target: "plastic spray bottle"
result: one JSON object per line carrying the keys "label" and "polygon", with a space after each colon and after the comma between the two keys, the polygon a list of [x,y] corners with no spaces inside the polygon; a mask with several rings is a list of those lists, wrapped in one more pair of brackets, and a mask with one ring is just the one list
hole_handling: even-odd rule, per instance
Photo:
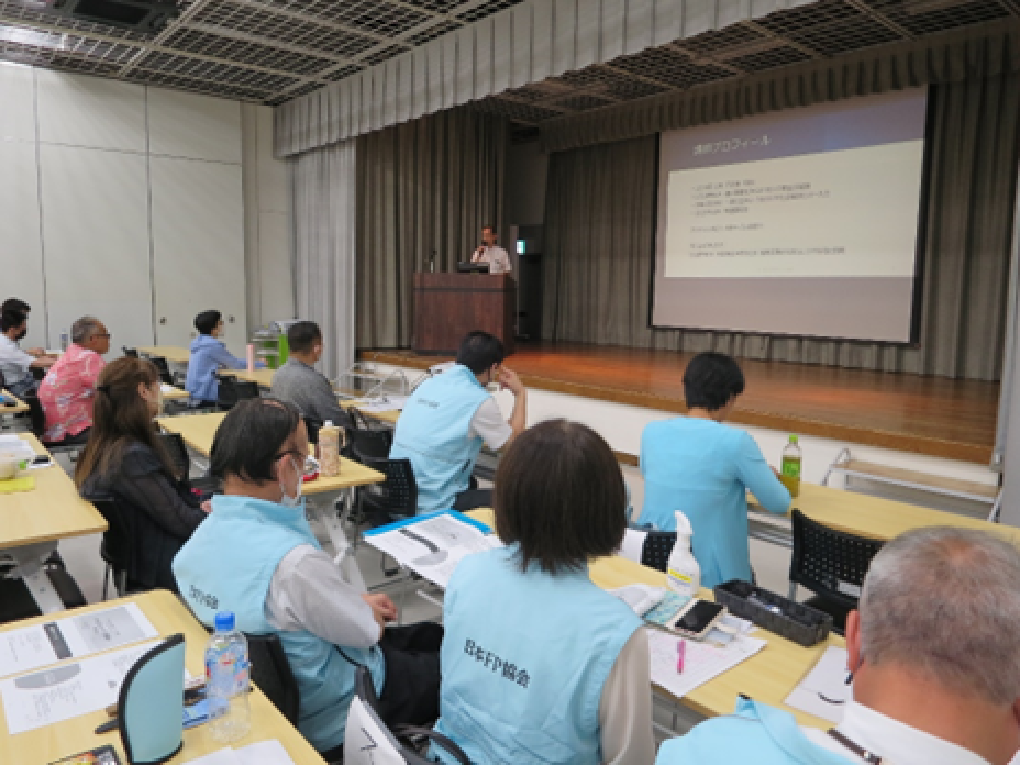
{"label": "plastic spray bottle", "polygon": [[693,533],[690,523],[685,513],[678,510],[675,514],[677,529],[677,538],[676,543],[669,556],[667,564],[667,583],[670,589],[686,597],[693,597],[697,592],[700,585],[701,572],[700,567],[691,550],[691,537]]}

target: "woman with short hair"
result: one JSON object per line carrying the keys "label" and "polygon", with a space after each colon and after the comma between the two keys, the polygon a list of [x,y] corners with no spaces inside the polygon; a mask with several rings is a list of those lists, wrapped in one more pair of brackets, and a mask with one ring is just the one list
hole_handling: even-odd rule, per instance
{"label": "woman with short hair", "polygon": [[171,570],[171,562],[181,546],[205,517],[210,506],[192,493],[185,478],[181,478],[157,437],[154,421],[162,401],[157,369],[152,362],[139,358],[123,357],[105,366],[99,375],[93,407],[93,422],[88,441],[75,470],[75,480],[81,495],[88,499],[113,497],[133,519],[135,549],[127,578],[128,589],[178,588]]}
{"label": "woman with short hair", "polygon": [[[588,575],[588,562],[617,551],[623,536],[624,486],[618,462],[606,442],[589,427],[563,420],[552,420],[529,429],[511,444],[498,465],[495,489],[496,532],[505,546],[461,559],[446,588],[442,667],[441,716],[435,728],[452,739],[478,764],[650,764],[654,758],[648,643],[639,619],[625,603],[593,584]],[[436,747],[440,759],[453,760]]]}
{"label": "woman with short hair", "polygon": [[734,358],[720,353],[701,353],[691,360],[684,375],[687,409],[684,417],[652,422],[643,430],[640,464],[645,486],[645,498],[638,524],[663,531],[676,531],[675,511],[685,512],[693,530],[692,549],[701,569],[701,585],[712,588],[731,579],[752,580],[748,542],[746,489],[750,489],[762,506],[771,513],[786,514],[791,502],[790,496],[748,432],[725,424],[745,386],[744,375]]}

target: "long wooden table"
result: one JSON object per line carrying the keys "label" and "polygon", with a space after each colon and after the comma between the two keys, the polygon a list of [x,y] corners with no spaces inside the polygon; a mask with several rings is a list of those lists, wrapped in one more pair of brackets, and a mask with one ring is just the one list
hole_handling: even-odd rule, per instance
{"label": "long wooden table", "polygon": [[[35,488],[30,491],[0,494],[0,550],[40,543],[54,543],[62,539],[104,532],[109,525],[92,504],[81,498],[73,482],[62,468],[55,463],[49,467],[25,471],[35,478]],[[48,454],[35,436],[29,433],[21,433],[20,437],[28,442],[39,455]]]}
{"label": "long wooden table", "polygon": [[[96,735],[94,729],[109,717],[101,710],[49,726],[13,735],[8,734],[6,719],[0,720],[0,764],[47,764],[63,757],[109,743],[113,744],[124,762],[126,756],[117,731]],[[203,652],[209,637],[207,633],[173,594],[162,589],[48,616],[47,620],[90,612],[102,607],[135,602],[152,623],[161,637],[181,632],[186,636],[186,667],[191,676],[200,675],[203,670]],[[296,764],[323,764],[322,758],[294,727],[281,714],[258,688],[254,687],[249,696],[252,724],[250,732],[232,745],[238,747],[270,739],[278,739]],[[211,741],[208,728],[204,725],[183,731],[183,747],[170,762],[181,763],[209,754],[223,747]],[[37,618],[1,626],[4,631],[38,624],[42,621]]]}
{"label": "long wooden table", "polygon": [[[940,511],[845,490],[803,483],[799,495],[792,500],[791,508],[799,510],[811,519],[831,528],[868,538],[889,541],[906,531],[931,526],[952,526],[983,530],[1019,546],[1020,530],[1009,525],[988,522],[967,516]],[[754,497],[748,493],[749,506],[767,522],[779,518],[765,512],[757,503]]]}
{"label": "long wooden table", "polygon": [[[157,422],[165,431],[180,434],[187,445],[195,451],[204,456],[209,456],[215,433],[226,413],[222,412],[207,413],[158,418]],[[315,480],[303,483],[303,495],[310,495],[334,491],[339,491],[369,484],[379,483],[385,480],[385,476],[377,471],[355,462],[342,458],[342,474],[332,477],[320,476]]]}
{"label": "long wooden table", "polygon": [[[755,655],[678,699],[661,688],[654,686],[665,699],[707,716],[733,713],[737,696],[741,693],[761,702],[792,712],[799,723],[828,730],[831,724],[810,714],[792,709],[784,704],[784,700],[821,657],[828,645],[844,646],[843,638],[833,633],[826,641],[812,647],[804,647],[757,627],[752,634],[768,643]],[[606,589],[638,584],[666,587],[666,574],[615,555],[597,560],[589,566],[589,574],[594,584]],[[494,515],[491,509],[479,509],[467,514],[494,528]],[[712,600],[712,592],[701,588],[700,596]]]}
{"label": "long wooden table", "polygon": [[137,352],[148,357],[163,357],[170,363],[185,365],[190,361],[190,353],[187,347],[171,345],[156,345],[154,346],[141,346],[136,348]]}

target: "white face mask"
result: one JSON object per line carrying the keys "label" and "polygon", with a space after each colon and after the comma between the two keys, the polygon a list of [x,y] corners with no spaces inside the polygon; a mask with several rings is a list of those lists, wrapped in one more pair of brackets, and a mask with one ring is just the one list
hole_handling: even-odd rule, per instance
{"label": "white face mask", "polygon": [[280,502],[281,505],[288,508],[296,508],[300,506],[302,501],[302,473],[293,457],[289,454],[289,461],[297,476],[297,484],[295,497],[288,495],[284,481],[280,480],[280,487],[282,495]]}

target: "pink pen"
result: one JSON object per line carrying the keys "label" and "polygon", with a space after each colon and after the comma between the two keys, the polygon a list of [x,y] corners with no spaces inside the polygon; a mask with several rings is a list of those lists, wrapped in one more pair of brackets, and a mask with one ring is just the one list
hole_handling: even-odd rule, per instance
{"label": "pink pen", "polygon": [[680,639],[677,646],[678,659],[677,662],[677,673],[682,674],[685,665],[686,647],[686,640]]}

